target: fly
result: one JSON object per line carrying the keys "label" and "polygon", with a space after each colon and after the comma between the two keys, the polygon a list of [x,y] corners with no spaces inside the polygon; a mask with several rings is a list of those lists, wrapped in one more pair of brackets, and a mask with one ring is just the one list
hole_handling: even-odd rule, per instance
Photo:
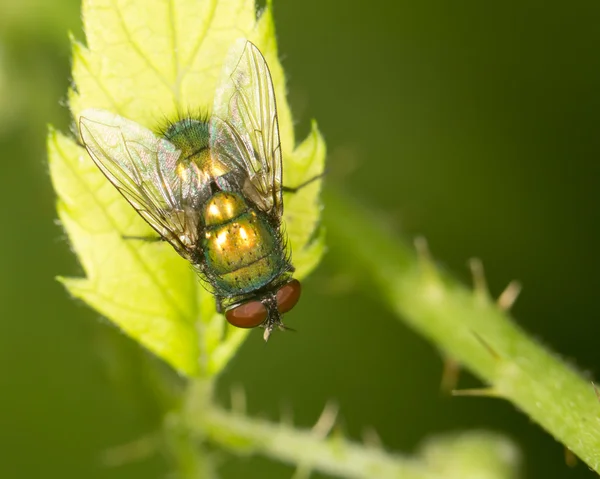
{"label": "fly", "polygon": [[294,271],[282,227],[283,199],[282,160],[276,104],[272,79],[265,59],[256,46],[241,38],[230,49],[215,96],[210,119],[186,118],[171,124],[160,136],[130,120],[105,110],[89,109],[82,112],[79,122],[81,138],[90,156],[100,170],[151,227],[183,257],[191,263],[215,298],[218,312],[223,313],[230,324],[242,328],[264,327],[264,340],[268,339],[274,328],[285,329],[280,317],[295,306],[300,297],[301,285],[293,276]]}

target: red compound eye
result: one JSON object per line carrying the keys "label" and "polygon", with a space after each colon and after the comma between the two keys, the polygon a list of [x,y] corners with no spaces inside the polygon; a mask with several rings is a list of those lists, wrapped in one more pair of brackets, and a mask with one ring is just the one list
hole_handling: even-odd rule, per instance
{"label": "red compound eye", "polygon": [[258,326],[264,322],[267,316],[267,308],[259,301],[249,301],[227,311],[225,314],[227,321],[234,326],[241,328],[252,328]]}
{"label": "red compound eye", "polygon": [[282,314],[287,312],[293,308],[299,300],[301,292],[301,285],[299,281],[294,279],[280,288],[277,292],[276,296],[278,308],[278,311]]}

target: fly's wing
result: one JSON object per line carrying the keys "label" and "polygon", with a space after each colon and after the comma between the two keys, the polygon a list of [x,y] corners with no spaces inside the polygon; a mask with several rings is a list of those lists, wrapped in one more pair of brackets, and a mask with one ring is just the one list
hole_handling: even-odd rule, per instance
{"label": "fly's wing", "polygon": [[210,145],[212,152],[223,163],[236,166],[243,173],[242,188],[245,194],[260,208],[278,221],[283,213],[282,188],[282,160],[275,95],[271,76],[266,61],[256,46],[245,39],[239,39],[232,45],[224,66],[221,81],[216,91],[210,125]]}
{"label": "fly's wing", "polygon": [[132,121],[103,110],[89,109],[82,112],[79,123],[81,138],[93,161],[109,180],[135,209],[160,235],[171,243],[179,253],[186,257],[188,248],[196,244],[199,219],[197,209],[192,207],[202,185],[201,172],[191,167],[185,167],[179,160],[181,152],[171,143],[154,135],[151,131]]}

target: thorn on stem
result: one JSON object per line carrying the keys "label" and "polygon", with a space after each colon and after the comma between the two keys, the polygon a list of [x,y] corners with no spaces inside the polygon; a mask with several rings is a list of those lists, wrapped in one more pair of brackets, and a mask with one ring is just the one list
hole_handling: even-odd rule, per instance
{"label": "thorn on stem", "polygon": [[564,449],[565,461],[566,465],[571,468],[575,467],[578,463],[578,459],[576,455],[569,449],[566,446]]}
{"label": "thorn on stem", "polygon": [[291,479],[309,479],[312,474],[312,470],[313,469],[308,466],[304,465],[298,465]]}
{"label": "thorn on stem", "polygon": [[338,415],[339,409],[338,405],[330,401],[326,405],[321,414],[319,418],[313,427],[312,432],[319,438],[323,439],[328,436],[331,431],[335,425],[336,420]]}
{"label": "thorn on stem", "polygon": [[431,280],[437,280],[439,277],[439,275],[434,262],[426,239],[421,236],[419,236],[414,239],[414,243],[417,253],[418,261],[421,271],[426,279]]}
{"label": "thorn on stem", "polygon": [[490,295],[488,286],[485,278],[485,274],[483,265],[482,261],[478,258],[471,258],[469,261],[469,266],[473,279],[473,284],[476,297],[481,301],[485,303],[488,303],[490,299]]}
{"label": "thorn on stem", "polygon": [[471,331],[474,336],[487,351],[497,360],[501,360],[502,358],[500,354],[481,336],[476,332],[475,331]]}
{"label": "thorn on stem", "polygon": [[369,447],[380,449],[384,448],[383,443],[377,431],[373,427],[369,426],[364,429],[362,436],[364,444]]}
{"label": "thorn on stem", "polygon": [[456,388],[461,368],[460,363],[453,358],[448,356],[446,356],[443,361],[443,366],[442,375],[440,383],[440,392],[445,395],[450,395],[452,391]]}
{"label": "thorn on stem", "polygon": [[422,236],[419,236],[414,239],[414,245],[417,252],[417,255],[421,265],[425,269],[431,271],[435,271],[435,265],[426,238]]}
{"label": "thorn on stem", "polygon": [[294,418],[293,409],[289,402],[286,401],[281,407],[281,423],[289,427],[294,427]]}
{"label": "thorn on stem", "polygon": [[522,288],[521,284],[517,281],[511,281],[503,291],[500,295],[497,300],[497,304],[500,310],[505,312],[510,310],[514,304],[518,297],[520,293]]}
{"label": "thorn on stem", "polygon": [[452,396],[484,397],[497,398],[502,397],[498,391],[492,387],[487,388],[479,388],[456,390],[452,390]]}
{"label": "thorn on stem", "polygon": [[425,262],[432,263],[432,258],[427,241],[423,236],[419,236],[414,239],[415,248],[420,259]]}

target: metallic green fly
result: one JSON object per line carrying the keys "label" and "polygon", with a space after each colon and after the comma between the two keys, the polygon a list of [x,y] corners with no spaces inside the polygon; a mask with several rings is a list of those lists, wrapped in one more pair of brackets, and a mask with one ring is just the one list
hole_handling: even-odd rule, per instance
{"label": "metallic green fly", "polygon": [[294,269],[287,251],[282,225],[283,204],[282,159],[274,88],[266,61],[256,46],[241,38],[230,49],[215,96],[212,113],[208,121],[190,116],[171,124],[160,136],[134,122],[104,110],[90,109],[82,112],[79,123],[81,138],[91,158],[108,179],[151,227],[183,257],[191,263],[215,298],[218,312],[224,312],[229,323],[240,328],[265,327],[264,340],[268,339],[274,328],[285,329],[280,316],[293,308],[299,299],[301,290],[300,282],[292,277]]}

